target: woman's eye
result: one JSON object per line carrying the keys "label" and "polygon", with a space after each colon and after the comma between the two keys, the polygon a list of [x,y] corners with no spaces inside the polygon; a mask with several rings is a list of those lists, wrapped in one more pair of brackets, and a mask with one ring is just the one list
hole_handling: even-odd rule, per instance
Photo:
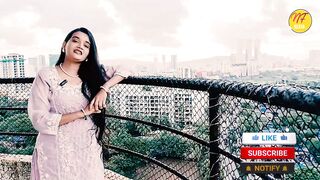
{"label": "woman's eye", "polygon": [[72,42],[79,42],[75,39],[73,39]]}
{"label": "woman's eye", "polygon": [[90,46],[86,45],[84,46],[89,49]]}

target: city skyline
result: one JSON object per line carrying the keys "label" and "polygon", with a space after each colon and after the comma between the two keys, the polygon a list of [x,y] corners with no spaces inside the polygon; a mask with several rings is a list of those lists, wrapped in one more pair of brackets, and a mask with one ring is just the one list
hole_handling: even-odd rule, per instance
{"label": "city skyline", "polygon": [[[320,11],[315,2],[262,0],[254,1],[245,0],[241,1],[230,0],[226,1],[200,1],[188,0],[184,1],[174,0],[157,1],[143,0],[138,2],[129,0],[119,1],[113,1],[97,0],[88,2],[84,1],[53,2],[29,1],[28,4],[15,0],[8,2],[1,0],[0,4],[3,8],[2,15],[0,19],[1,28],[0,47],[0,54],[16,53],[23,54],[28,58],[44,54],[58,54],[62,43],[66,34],[75,27],[84,26],[89,28],[93,33],[96,39],[101,60],[118,59],[133,59],[152,62],[155,57],[159,57],[163,54],[177,55],[177,62],[216,56],[225,56],[236,52],[239,45],[244,41],[261,41],[261,53],[286,57],[292,59],[303,60],[308,59],[309,51],[320,49],[320,34],[318,36]],[[304,33],[293,33],[288,24],[288,18],[293,11],[301,8],[305,9],[310,12],[313,20],[310,30]]]}

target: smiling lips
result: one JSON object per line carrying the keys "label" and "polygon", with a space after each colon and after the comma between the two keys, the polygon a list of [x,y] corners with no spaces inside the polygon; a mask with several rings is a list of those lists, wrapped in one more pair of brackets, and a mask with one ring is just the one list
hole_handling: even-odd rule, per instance
{"label": "smiling lips", "polygon": [[74,52],[75,53],[79,55],[82,55],[82,51],[81,50],[75,49]]}

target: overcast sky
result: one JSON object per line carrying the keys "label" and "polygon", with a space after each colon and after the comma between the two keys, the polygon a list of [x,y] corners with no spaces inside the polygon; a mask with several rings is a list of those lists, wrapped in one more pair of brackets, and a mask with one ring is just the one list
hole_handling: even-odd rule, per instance
{"label": "overcast sky", "polygon": [[[154,57],[164,54],[177,54],[179,61],[216,56],[227,55],[236,51],[237,43],[244,39],[261,40],[261,52],[298,59],[308,58],[309,50],[320,49],[320,5],[318,1],[306,0],[182,0],[56,0],[52,1],[36,0],[0,0],[0,54],[2,55],[13,52],[24,54],[27,58],[41,54],[59,53],[62,42],[68,32],[77,27],[87,27],[94,35],[97,42],[100,59],[129,58],[153,61]],[[293,32],[288,25],[288,17],[294,10],[303,8],[310,12],[313,22],[311,28],[306,33],[298,34]]]}

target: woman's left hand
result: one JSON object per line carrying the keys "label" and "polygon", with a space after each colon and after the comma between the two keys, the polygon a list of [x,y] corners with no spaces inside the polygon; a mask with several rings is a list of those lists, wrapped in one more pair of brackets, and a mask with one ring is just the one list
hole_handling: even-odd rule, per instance
{"label": "woman's left hand", "polygon": [[89,109],[90,107],[90,109],[94,108],[95,111],[102,110],[100,109],[106,108],[106,104],[107,92],[101,89],[100,90],[93,99],[90,103]]}

